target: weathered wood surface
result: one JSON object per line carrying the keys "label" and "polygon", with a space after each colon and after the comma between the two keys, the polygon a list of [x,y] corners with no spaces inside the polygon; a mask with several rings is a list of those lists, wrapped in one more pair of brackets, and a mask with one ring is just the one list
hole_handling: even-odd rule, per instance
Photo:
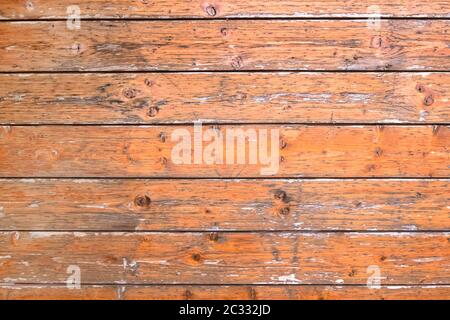
{"label": "weathered wood surface", "polygon": [[[191,157],[191,164],[175,164],[172,155],[184,154],[173,149],[182,142],[180,135],[190,135],[191,147],[195,146],[193,126],[29,126],[22,127],[5,126],[0,129],[0,177],[242,177],[259,177],[263,175],[286,177],[447,177],[450,173],[448,143],[450,139],[450,127],[445,125],[435,126],[284,126],[253,125],[249,126],[214,126],[212,131],[217,133],[216,139],[224,139],[224,164],[208,164],[203,157],[200,164],[195,164],[195,156]],[[225,142],[232,129],[239,128],[246,132],[250,129],[259,134],[267,129],[269,145],[267,155],[274,163],[265,165],[258,159],[257,164],[250,164],[248,145],[244,164],[239,164],[236,157],[243,148]],[[278,129],[280,138],[279,146],[270,143],[270,138]],[[211,153],[211,149],[205,148],[212,143],[204,141],[200,155]],[[266,138],[260,139],[258,134],[255,143],[267,143]],[[226,148],[234,151],[234,159],[227,155]],[[176,129],[179,136],[172,136]],[[279,149],[279,159],[275,152]]]}
{"label": "weathered wood surface", "polygon": [[79,266],[81,273],[81,284],[106,284],[110,283],[129,284],[264,284],[367,284],[369,266],[379,266],[383,285],[400,284],[448,284],[448,275],[450,271],[450,233],[266,233],[218,233],[216,237],[208,233],[151,233],[15,232],[0,232],[0,283],[65,283],[68,278],[67,268],[72,265]]}
{"label": "weathered wood surface", "polygon": [[[133,180],[33,179],[7,180],[1,179],[0,184],[0,230],[112,230],[123,231],[146,230],[166,231],[207,230],[253,231],[274,230],[374,230],[383,231],[406,230],[450,230],[449,199],[450,180],[248,180]],[[150,200],[142,201],[146,196]]]}
{"label": "weathered wood surface", "polygon": [[383,73],[202,73],[90,74],[0,74],[0,124],[128,124],[192,122],[199,119],[205,122],[223,123],[227,122],[240,123],[270,122],[302,123],[450,123],[450,73]]}
{"label": "weathered wood surface", "polygon": [[450,70],[449,20],[381,20],[379,28],[371,28],[366,20],[273,20],[269,21],[255,20],[209,21],[83,21],[80,30],[69,30],[65,21],[43,22],[5,22],[0,24],[0,71],[104,71],[169,70],[173,71],[192,70],[402,70]]}
{"label": "weathered wood surface", "polygon": [[7,300],[87,300],[91,299],[98,300],[110,300],[114,299],[133,300],[208,300],[212,299],[225,300],[357,300],[361,299],[368,300],[397,300],[401,299],[436,300],[446,300],[450,295],[450,286],[443,285],[413,286],[382,286],[378,289],[370,289],[365,286],[345,286],[318,285],[314,286],[290,285],[276,285],[264,286],[252,285],[216,286],[194,285],[183,286],[175,285],[154,285],[148,286],[142,285],[138,286],[128,285],[84,285],[79,289],[70,289],[62,285],[16,285],[12,286],[0,285],[0,299]]}
{"label": "weathered wood surface", "polygon": [[[287,0],[255,0],[251,1],[231,0],[215,0],[211,1],[199,0],[173,0],[169,1],[163,0],[142,1],[116,0],[112,1],[100,0],[84,0],[73,3],[79,6],[82,18],[156,18],[160,19],[173,18],[210,18],[225,17],[229,18],[262,17],[365,17],[378,13],[383,17],[450,17],[450,5],[447,1],[431,0],[425,2],[421,1],[395,0],[362,1],[354,0],[347,1],[339,0],[323,0],[309,1]],[[68,15],[67,7],[72,4],[59,0],[32,0],[24,1],[10,0],[3,0],[0,4],[0,19],[65,19]]]}
{"label": "weathered wood surface", "polygon": [[[450,1],[369,0],[265,1],[212,0],[136,1],[79,0],[81,25],[78,29],[73,5],[57,0],[3,0],[0,4],[0,224],[0,299],[412,299],[448,299],[450,295],[450,217],[449,212],[450,152],[450,58]],[[269,143],[268,157],[279,164],[279,170],[262,173],[270,164],[261,163],[261,146],[257,165],[250,162],[249,144],[267,142],[247,131],[244,163],[209,164],[205,158],[198,164],[175,164],[172,153],[179,141],[171,138],[173,133],[194,135],[193,122],[201,119],[214,138],[225,139],[230,129],[280,131],[280,137]],[[71,265],[81,269],[81,289],[70,290],[65,286]],[[382,288],[370,290],[367,286],[373,267],[379,268]],[[227,160],[230,149],[239,154],[237,145],[225,142],[220,148]],[[195,163],[194,140],[188,151]],[[204,141],[200,153],[211,143]]]}

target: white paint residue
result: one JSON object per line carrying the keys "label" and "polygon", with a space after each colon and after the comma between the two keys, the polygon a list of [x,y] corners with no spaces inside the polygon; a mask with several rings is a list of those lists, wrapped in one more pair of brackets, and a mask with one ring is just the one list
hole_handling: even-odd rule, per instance
{"label": "white paint residue", "polygon": [[104,204],[100,205],[78,205],[79,208],[90,208],[101,209],[105,209],[108,207]]}
{"label": "white paint residue", "polygon": [[301,280],[297,279],[295,274],[288,274],[290,275],[280,276],[278,278],[272,277],[271,279],[273,280],[277,280],[286,283],[301,283]]}
{"label": "white paint residue", "polygon": [[72,234],[76,237],[83,237],[87,236],[87,233],[83,232],[75,232]]}
{"label": "white paint residue", "polygon": [[427,117],[429,113],[427,111],[423,110],[419,112],[419,121],[424,122],[422,121],[426,121],[426,115]]}
{"label": "white paint residue", "polygon": [[169,264],[167,260],[140,260],[136,262],[140,263],[153,264],[167,265]]}
{"label": "white paint residue", "polygon": [[119,300],[123,299],[123,294],[125,293],[126,287],[124,286],[119,286],[117,290],[117,296]]}
{"label": "white paint residue", "polygon": [[30,232],[29,235],[31,239],[46,238],[54,236],[60,235],[63,233],[53,232]]}
{"label": "white paint residue", "polygon": [[408,286],[387,286],[386,288],[390,290],[395,290],[404,289],[408,289],[412,287]]}
{"label": "white paint residue", "polygon": [[39,208],[39,203],[38,201],[34,201],[28,205],[28,208]]}
{"label": "white paint residue", "polygon": [[430,258],[425,258],[413,259],[414,262],[421,263],[425,263],[432,262],[441,261],[444,259],[441,257],[428,257]]}
{"label": "white paint residue", "polygon": [[20,182],[23,183],[31,183],[29,184],[34,183],[37,181],[34,179],[20,179]]}
{"label": "white paint residue", "polygon": [[339,284],[343,284],[344,282],[344,280],[342,279],[337,279],[339,280],[334,281]]}

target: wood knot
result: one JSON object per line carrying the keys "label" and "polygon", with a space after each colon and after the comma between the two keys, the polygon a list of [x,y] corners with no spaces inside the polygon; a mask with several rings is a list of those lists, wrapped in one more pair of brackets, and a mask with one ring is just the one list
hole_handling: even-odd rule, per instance
{"label": "wood knot", "polygon": [[131,99],[135,98],[137,96],[137,92],[136,90],[131,88],[128,88],[123,91],[123,94],[126,98]]}
{"label": "wood knot", "polygon": [[434,99],[432,95],[429,95],[425,97],[424,100],[424,105],[429,106],[430,106],[434,103]]}
{"label": "wood knot", "polygon": [[243,61],[242,57],[238,56],[236,57],[231,60],[231,64],[232,68],[238,70],[236,69],[241,69],[243,65]]}
{"label": "wood knot", "polygon": [[287,147],[287,143],[284,139],[280,139],[280,147],[281,149],[285,149]]}
{"label": "wood knot", "polygon": [[224,36],[226,36],[230,33],[229,32],[228,28],[224,27],[220,29],[220,33]]}
{"label": "wood knot", "polygon": [[208,15],[211,16],[216,16],[217,12],[216,8],[212,5],[209,5],[205,10]]}
{"label": "wood knot", "polygon": [[216,232],[211,232],[209,235],[209,240],[212,241],[217,242],[219,239],[219,234]]}
{"label": "wood knot", "polygon": [[190,290],[186,290],[184,294],[185,299],[187,300],[191,299],[193,295],[191,291]]}
{"label": "wood knot", "polygon": [[376,36],[372,38],[371,42],[371,46],[374,48],[381,48],[383,43],[383,41],[381,37],[380,36]]}
{"label": "wood knot", "polygon": [[377,147],[374,152],[377,157],[380,157],[381,156],[383,152],[381,148]]}
{"label": "wood knot", "polygon": [[148,113],[148,114],[150,117],[154,117],[158,114],[159,110],[159,108],[157,107],[150,107]]}
{"label": "wood knot", "polygon": [[289,214],[290,210],[290,208],[288,207],[284,207],[279,210],[279,214],[285,216]]}
{"label": "wood knot", "polygon": [[159,135],[159,139],[160,137],[161,142],[165,143],[166,141],[166,139],[167,137],[165,132],[161,132]]}
{"label": "wood knot", "polygon": [[81,44],[79,43],[75,43],[77,44],[73,44],[71,48],[72,51],[75,55],[80,54],[81,50]]}
{"label": "wood knot", "polygon": [[155,84],[154,83],[153,81],[149,79],[145,79],[144,82],[147,87],[151,87]]}
{"label": "wood knot", "polygon": [[146,195],[142,196],[140,195],[136,197],[134,201],[135,205],[139,207],[148,207],[150,205],[151,201],[150,197]]}
{"label": "wood knot", "polygon": [[165,157],[160,157],[159,161],[163,166],[167,166],[168,162],[167,158]]}
{"label": "wood knot", "polygon": [[380,257],[380,261],[384,261],[388,258],[387,257],[383,255]]}
{"label": "wood knot", "polygon": [[193,253],[195,254],[191,254],[193,255],[191,256],[193,260],[197,262],[201,261],[201,255],[198,253]]}
{"label": "wood knot", "polygon": [[276,190],[274,196],[274,198],[281,201],[286,202],[287,198],[287,193],[282,190]]}
{"label": "wood knot", "polygon": [[416,90],[420,93],[424,93],[425,91],[425,87],[421,84],[417,84],[416,86]]}

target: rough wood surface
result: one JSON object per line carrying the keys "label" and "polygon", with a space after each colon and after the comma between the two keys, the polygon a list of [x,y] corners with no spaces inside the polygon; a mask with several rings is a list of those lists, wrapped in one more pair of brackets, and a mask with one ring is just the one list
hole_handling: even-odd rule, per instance
{"label": "rough wood surface", "polygon": [[[128,124],[193,122],[200,119],[204,122],[214,122],[253,123],[257,122],[314,123],[450,123],[450,73],[178,73],[118,74],[0,74],[0,124]],[[157,113],[149,112],[153,108],[159,108]]]}
{"label": "rough wood surface", "polygon": [[267,21],[255,20],[209,21],[83,21],[80,30],[69,30],[65,21],[43,22],[5,22],[0,24],[0,71],[105,71],[168,70],[174,71],[189,70],[384,70],[450,70],[449,20],[381,20],[379,28],[370,28],[366,20],[275,20]]}
{"label": "rough wood surface", "polygon": [[168,284],[361,284],[367,284],[369,266],[377,266],[380,271],[381,282],[385,285],[400,284],[448,284],[448,275],[450,271],[450,233],[308,233],[220,233],[213,237],[210,233],[151,233],[15,232],[0,232],[0,283],[56,283],[65,284],[68,277],[68,267],[74,265],[80,268],[81,284],[135,284],[139,283]]}
{"label": "rough wood surface", "polygon": [[[448,191],[450,187],[450,180],[85,180],[23,179],[19,180],[0,180],[0,230],[115,230],[119,231],[150,230],[164,231],[171,230],[238,230],[242,231],[285,230],[377,230],[382,231],[405,230],[450,230]],[[137,199],[149,197],[148,203],[141,204]]]}
{"label": "rough wood surface", "polygon": [[[251,1],[231,0],[163,0],[141,1],[117,0],[112,1],[100,0],[80,0],[73,3],[79,6],[82,18],[204,18],[227,17],[232,18],[259,17],[366,17],[377,13],[384,17],[450,17],[450,5],[448,1],[432,0],[424,2],[415,0],[392,0],[364,1],[352,0],[348,1],[340,0],[321,0],[309,1],[287,0],[255,0]],[[64,19],[68,16],[67,7],[71,4],[60,0],[30,0],[26,1],[8,0],[3,0],[0,4],[0,19]]]}
{"label": "rough wood surface", "polygon": [[[58,0],[1,0],[0,9],[0,299],[450,299],[450,217],[449,212],[450,148],[450,1],[369,0],[265,1],[212,0],[134,1],[80,0],[73,4]],[[75,267],[81,270],[81,288],[69,290],[65,285]],[[244,149],[227,139],[232,129],[246,135]],[[181,135],[190,135],[186,161],[180,165]],[[195,143],[194,123],[203,122],[202,147]],[[380,271],[381,289],[368,289],[370,278],[376,276],[376,269]],[[222,141],[212,150],[211,140]]]}
{"label": "rough wood surface", "polygon": [[[224,138],[224,148],[234,149],[234,160],[224,151],[224,158],[231,160],[222,164],[208,164],[202,158],[201,164],[195,164],[193,155],[191,164],[175,164],[172,155],[175,146],[180,144],[181,138],[173,135],[175,129],[182,136],[189,134],[193,145],[194,130],[192,126],[36,126],[15,127],[7,126],[0,128],[0,177],[242,177],[259,177],[263,174],[282,177],[448,177],[450,173],[448,143],[450,139],[450,126],[280,126],[254,125],[250,126],[214,126],[212,131],[216,132],[218,139]],[[251,129],[258,133],[267,128],[269,137],[279,129],[280,142],[278,147],[274,144],[269,147],[268,156],[273,156],[273,169],[279,163],[278,172],[261,171],[270,167],[261,163],[251,164],[248,154],[248,142],[245,163],[238,164],[236,157],[243,148],[227,144],[226,137],[231,130],[242,128],[244,133]],[[204,150],[212,142],[203,142],[202,154],[209,154]],[[281,148],[278,159],[275,151]],[[259,143],[266,143],[266,139],[260,139]]]}
{"label": "rough wood surface", "polygon": [[253,285],[215,286],[193,285],[184,286],[174,285],[155,285],[147,286],[117,285],[99,285],[83,286],[79,289],[69,289],[65,286],[47,285],[16,285],[12,286],[0,285],[0,299],[7,300],[62,300],[87,300],[91,299],[98,300],[140,300],[144,299],[151,300],[208,300],[212,299],[225,300],[356,300],[360,299],[381,300],[415,299],[422,300],[446,300],[450,295],[450,286],[441,285],[423,286],[382,286],[378,289],[370,289],[365,286],[343,286],[319,285],[315,286],[289,285],[277,285],[263,286]]}

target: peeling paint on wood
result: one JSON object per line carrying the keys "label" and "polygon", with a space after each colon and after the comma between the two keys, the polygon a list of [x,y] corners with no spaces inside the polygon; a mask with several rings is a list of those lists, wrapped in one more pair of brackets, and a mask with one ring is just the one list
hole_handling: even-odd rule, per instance
{"label": "peeling paint on wood", "polygon": [[[104,123],[131,124],[192,122],[201,118],[204,123],[215,122],[253,123],[257,122],[340,123],[450,123],[450,79],[448,73],[311,73],[154,73],[142,74],[31,74],[24,78],[22,74],[1,74],[0,80],[3,84],[0,88],[0,123],[27,124],[100,124]],[[433,103],[425,103],[424,98],[433,96]],[[159,108],[156,114],[149,113],[153,106]],[[23,96],[19,102],[14,97],[20,92]]]}
{"label": "peeling paint on wood", "polygon": [[[344,180],[178,180],[122,180],[100,179],[96,180],[56,179],[36,179],[33,184],[20,180],[0,179],[0,204],[5,212],[0,217],[0,230],[128,230],[177,230],[181,231],[194,230],[235,230],[246,231],[283,230],[358,230],[385,231],[402,230],[407,231],[446,230],[450,229],[448,201],[449,180],[395,180],[387,179],[365,180],[354,179]],[[150,195],[153,201],[143,207],[136,204],[135,197],[142,194]],[[286,205],[291,209],[287,215],[279,215],[278,210]],[[219,241],[220,235],[212,232],[211,239]],[[40,206],[29,206],[32,201],[38,202]]]}
{"label": "peeling paint on wood", "polygon": [[[331,17],[352,18],[373,16],[377,12],[382,17],[420,17],[424,18],[431,17],[449,17],[450,6],[446,1],[432,0],[426,2],[405,0],[394,0],[360,1],[356,0],[338,1],[317,0],[313,1],[279,0],[254,0],[250,2],[235,0],[206,1],[202,0],[173,0],[169,2],[164,0],[140,1],[116,0],[112,1],[102,0],[83,0],[76,3],[79,7],[83,18],[151,18],[155,19],[180,18],[254,18]],[[14,0],[2,0],[0,7],[1,19],[65,19],[67,15],[67,4],[60,0],[49,0],[29,1],[23,5]],[[376,12],[372,8],[377,8]]]}
{"label": "peeling paint on wood", "polygon": [[370,289],[365,286],[340,286],[322,285],[318,286],[284,285],[265,286],[251,285],[216,286],[194,285],[177,286],[165,285],[138,286],[126,285],[99,285],[81,286],[81,290],[69,290],[65,286],[45,285],[2,285],[0,289],[0,298],[12,300],[25,299],[48,299],[52,300],[67,299],[102,299],[134,300],[138,299],[159,300],[205,300],[212,299],[235,300],[269,300],[273,299],[304,300],[346,299],[350,300],[361,299],[385,300],[412,299],[444,300],[450,295],[450,286],[446,285],[439,286],[433,285],[401,286],[383,286],[379,289]]}
{"label": "peeling paint on wood", "polygon": [[[80,25],[73,29],[67,24],[67,4],[58,0],[0,1],[0,173],[0,299],[448,299],[450,266],[449,197],[450,85],[449,2],[434,0],[424,2],[400,0],[360,1],[230,0],[78,1]],[[170,159],[175,143],[171,133],[176,129],[194,134],[191,123],[201,121],[219,138],[229,129],[261,129],[280,130],[274,141],[279,170],[263,177],[261,156],[254,164],[207,164],[200,161],[194,149],[194,164],[180,165]],[[80,290],[66,288],[69,270],[81,271]],[[377,290],[370,286],[374,274],[381,283]],[[225,144],[223,152],[236,151],[235,145]]]}
{"label": "peeling paint on wood", "polygon": [[[431,20],[425,23],[415,20],[380,20],[380,30],[369,29],[365,20],[275,20],[265,21],[255,20],[209,21],[84,21],[81,29],[76,32],[67,29],[65,21],[41,22],[5,22],[0,24],[0,72],[23,71],[165,71],[260,70],[411,70],[421,71],[446,70],[450,69],[450,48],[447,41],[450,24],[449,20]],[[381,46],[373,46],[372,39],[382,33]],[[232,34],[224,37],[220,30],[225,26]],[[12,45],[16,45],[13,50],[5,50]],[[130,37],[130,33],[140,36]]]}
{"label": "peeling paint on wood", "polygon": [[[170,140],[162,142],[160,136],[161,132],[166,132],[171,137],[172,130],[183,128],[193,136],[192,126],[181,127],[159,126],[27,126],[13,128],[8,135],[0,138],[0,177],[7,177],[197,177],[238,177],[245,178],[261,176],[262,163],[252,164],[175,164],[172,160],[172,149],[179,142]],[[279,152],[280,159],[278,172],[272,175],[278,177],[448,177],[450,173],[448,143],[450,139],[450,127],[443,124],[437,132],[430,126],[385,126],[381,129],[374,126],[314,126],[284,125],[280,126],[256,125],[250,126],[217,126],[221,131],[231,128],[276,129],[288,145]],[[377,148],[381,148],[382,152],[377,155]]]}
{"label": "peeling paint on wood", "polygon": [[[99,284],[115,283],[126,284],[145,283],[248,284],[333,284],[341,282],[347,284],[367,284],[367,266],[379,265],[383,278],[382,283],[386,285],[409,284],[446,284],[450,265],[449,233],[315,233],[220,233],[220,241],[211,241],[206,233],[117,233],[113,232],[87,233],[82,237],[70,232],[23,232],[19,240],[13,244],[11,240],[12,232],[1,232],[0,237],[0,256],[9,255],[13,257],[2,261],[3,266],[0,270],[0,282],[29,283],[65,283],[67,276],[66,271],[67,265],[78,265],[83,271],[82,283]],[[165,264],[154,264],[154,260],[166,260]],[[219,260],[217,264],[204,263],[206,261]],[[33,247],[33,255],[29,255],[29,247]],[[274,258],[273,247],[279,252]],[[25,265],[19,262],[26,260],[30,265]],[[278,261],[272,265],[264,262]],[[318,260],[311,261],[312,256]]]}

